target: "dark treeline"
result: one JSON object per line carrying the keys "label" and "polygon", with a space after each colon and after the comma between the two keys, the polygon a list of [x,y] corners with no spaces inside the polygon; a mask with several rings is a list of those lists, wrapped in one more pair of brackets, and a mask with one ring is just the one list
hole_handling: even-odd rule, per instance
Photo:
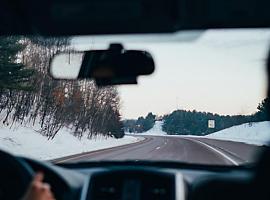
{"label": "dark treeline", "polygon": [[[267,111],[270,107],[270,102],[268,98],[262,101],[257,107],[258,111],[251,115],[233,115],[235,116],[227,115],[220,115],[207,112],[199,112],[195,110],[191,111],[183,110],[176,110],[171,113],[159,118],[164,122],[162,128],[167,134],[192,135],[205,135],[227,128],[245,123],[249,123],[252,125],[253,122],[257,122],[269,120],[268,111]],[[156,116],[151,113],[149,113],[146,118],[140,117],[136,120],[126,120],[124,123],[125,131],[130,132],[134,132],[139,133],[144,132],[148,130],[153,127]],[[215,120],[215,128],[209,128],[208,126],[208,120]],[[152,115],[154,117],[148,117]],[[147,126],[143,125],[147,123]]]}
{"label": "dark treeline", "polygon": [[[243,115],[229,116],[230,115],[224,116],[220,115],[211,113],[193,111],[177,110],[164,117],[164,123],[162,129],[169,134],[192,135],[205,135],[236,125],[238,125],[252,121],[252,117]],[[215,120],[215,128],[208,128],[208,120]]]}
{"label": "dark treeline", "polygon": [[69,39],[65,38],[52,38],[46,39],[39,37],[0,37],[0,119],[2,124],[11,127],[15,125],[27,125],[40,127],[39,132],[50,139],[54,138],[61,128],[69,128],[74,135],[80,138],[85,134],[90,138],[95,137],[100,134],[107,136],[113,136],[117,138],[123,137],[124,133],[119,111],[119,95],[115,87],[97,88],[92,81],[61,81],[52,79],[48,73],[50,59],[57,53],[63,51],[72,51],[69,47]]}

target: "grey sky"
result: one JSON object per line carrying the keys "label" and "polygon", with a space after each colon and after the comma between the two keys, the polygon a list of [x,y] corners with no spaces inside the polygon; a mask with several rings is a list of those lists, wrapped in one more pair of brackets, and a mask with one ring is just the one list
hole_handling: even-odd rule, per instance
{"label": "grey sky", "polygon": [[161,37],[151,35],[146,37],[138,36],[128,37],[122,36],[79,38],[73,40],[74,44],[83,44],[80,49],[90,48],[99,48],[107,46],[109,41],[116,41],[123,42],[125,47],[131,49],[141,49],[148,50],[154,57],[156,65],[156,70],[152,76],[143,77],[139,79],[139,84],[134,86],[120,86],[119,90],[122,102],[122,107],[121,112],[124,118],[137,118],[138,116],[145,115],[150,112],[160,115],[168,113],[178,108],[183,109],[204,111],[222,114],[249,114],[255,112],[257,105],[265,96],[266,87],[265,64],[265,60],[269,46],[270,30],[247,30],[231,30],[208,31],[202,34],[198,32],[187,32],[184,34],[165,35]]}

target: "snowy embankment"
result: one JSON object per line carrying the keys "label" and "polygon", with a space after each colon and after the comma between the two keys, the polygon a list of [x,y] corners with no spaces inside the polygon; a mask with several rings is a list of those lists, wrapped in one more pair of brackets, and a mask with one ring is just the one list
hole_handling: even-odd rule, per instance
{"label": "snowy embankment", "polygon": [[[200,136],[188,135],[188,137],[195,137],[204,138],[217,139],[230,141],[243,142],[248,144],[259,145],[259,146],[264,145],[269,145],[270,139],[270,124],[269,120],[264,122],[248,123],[236,126],[231,127],[205,136]],[[136,135],[144,135],[163,136],[178,137],[182,137],[184,136],[174,135],[167,135],[166,132],[162,131],[162,127],[163,123],[162,121],[156,121],[156,122],[153,128],[146,132],[142,133],[136,133]]]}
{"label": "snowy embankment", "polygon": [[270,122],[268,121],[263,121],[265,122],[248,123],[236,126],[231,127],[205,136],[207,138],[217,139],[233,141],[240,142],[262,146],[260,145],[269,145],[270,137]]}
{"label": "snowy embankment", "polygon": [[167,133],[162,130],[163,122],[164,121],[156,121],[153,127],[149,130],[145,132],[140,133],[132,132],[127,132],[124,134],[129,135],[144,136],[150,135],[155,136],[168,136]]}
{"label": "snowy embankment", "polygon": [[156,121],[153,127],[149,130],[145,132],[140,134],[141,135],[147,135],[162,136],[167,135],[167,133],[162,130],[163,122],[164,121]]}
{"label": "snowy embankment", "polygon": [[60,130],[53,140],[49,140],[45,137],[36,132],[33,128],[21,127],[17,129],[11,129],[7,127],[2,127],[0,130],[0,149],[12,153],[12,154],[25,156],[43,160],[49,160],[76,154],[80,153],[93,151],[137,142],[142,140],[145,138],[141,137],[126,136],[120,139],[100,137],[90,140],[86,138],[83,138],[80,140],[69,133],[67,129]]}

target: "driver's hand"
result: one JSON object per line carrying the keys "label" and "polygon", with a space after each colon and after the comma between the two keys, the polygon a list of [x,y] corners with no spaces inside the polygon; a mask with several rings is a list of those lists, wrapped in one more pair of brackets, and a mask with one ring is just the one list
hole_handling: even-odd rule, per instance
{"label": "driver's hand", "polygon": [[54,196],[50,188],[50,185],[42,182],[44,177],[44,174],[39,172],[39,173],[36,174],[29,187],[26,193],[22,199],[23,200],[55,200]]}

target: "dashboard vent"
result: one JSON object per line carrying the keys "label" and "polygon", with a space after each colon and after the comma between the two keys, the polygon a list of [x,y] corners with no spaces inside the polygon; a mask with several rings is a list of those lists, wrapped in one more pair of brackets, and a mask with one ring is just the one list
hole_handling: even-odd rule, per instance
{"label": "dashboard vent", "polygon": [[173,175],[169,173],[137,170],[136,171],[130,170],[120,171],[115,171],[99,173],[94,174],[91,179],[89,186],[87,199],[96,200],[146,200],[152,199],[159,200],[168,200],[175,199],[175,180]]}

